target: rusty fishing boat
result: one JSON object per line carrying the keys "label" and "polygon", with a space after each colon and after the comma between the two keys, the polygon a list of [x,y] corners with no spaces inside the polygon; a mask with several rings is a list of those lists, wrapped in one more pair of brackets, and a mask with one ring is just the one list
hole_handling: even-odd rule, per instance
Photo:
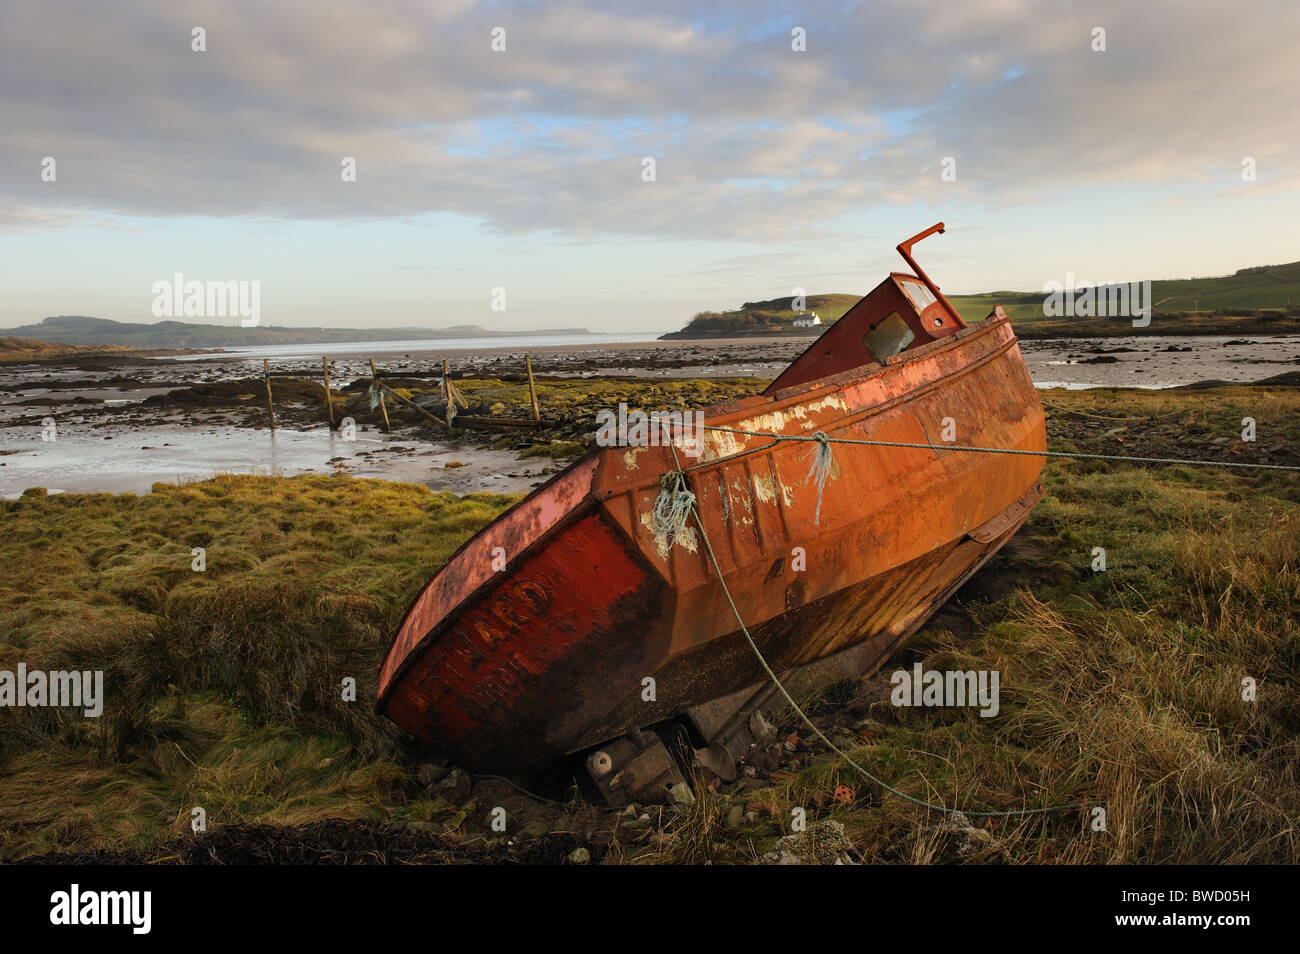
{"label": "rusty fishing boat", "polygon": [[[687,448],[684,426],[659,446],[599,446],[475,534],[428,582],[410,605],[380,672],[378,710],[473,771],[513,773],[565,756],[583,757],[596,786],[611,804],[656,800],[692,773],[712,773],[728,781],[763,730],[762,706],[773,701],[775,688],[737,621],[743,619],[756,646],[783,683],[801,686],[873,672],[1017,531],[1041,495],[1041,456],[980,453],[956,447],[1044,451],[1044,414],[1008,319],[999,305],[985,321],[968,326],[911,255],[913,244],[945,228],[941,222],[897,246],[912,273],[892,273],[833,324],[760,395],[706,409],[695,447]],[[660,520],[666,475],[676,475],[695,500],[688,521],[668,530]],[[822,448],[830,451],[816,477],[810,462]]]}

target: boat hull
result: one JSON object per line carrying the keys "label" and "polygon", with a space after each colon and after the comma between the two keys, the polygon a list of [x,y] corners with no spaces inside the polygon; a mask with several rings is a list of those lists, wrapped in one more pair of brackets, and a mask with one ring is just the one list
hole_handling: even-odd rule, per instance
{"label": "boat hull", "polygon": [[[1009,325],[999,317],[884,362],[706,411],[706,423],[731,430],[707,432],[699,457],[666,447],[604,448],[584,458],[488,526],[452,558],[415,599],[381,671],[379,709],[418,738],[444,747],[459,763],[478,771],[512,771],[589,748],[631,730],[681,716],[691,708],[760,685],[766,678],[737,624],[728,595],[776,672],[796,671],[851,650],[859,670],[873,670],[1019,528],[1040,495],[1041,457],[939,449],[945,444],[1038,451],[1045,449],[1044,415]],[[726,584],[725,590],[692,519],[673,540],[655,530],[651,515],[664,473],[682,466]],[[806,438],[820,431],[838,440],[865,440],[938,447],[832,444],[832,463],[823,488],[810,472],[815,442],[773,440],[768,434]]]}

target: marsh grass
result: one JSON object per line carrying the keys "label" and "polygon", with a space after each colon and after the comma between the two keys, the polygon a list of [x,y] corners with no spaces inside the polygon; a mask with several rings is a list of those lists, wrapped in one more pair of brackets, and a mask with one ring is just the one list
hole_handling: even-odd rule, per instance
{"label": "marsh grass", "polygon": [[[1049,461],[1044,472],[1047,494],[1018,536],[960,593],[957,602],[909,640],[875,677],[853,687],[883,731],[846,750],[850,757],[908,795],[952,810],[1009,809],[1080,803],[1087,807],[1025,817],[956,819],[889,796],[820,746],[794,775],[736,799],[760,810],[754,821],[727,832],[712,824],[708,835],[754,857],[789,832],[789,807],[843,823],[861,861],[891,863],[1291,863],[1300,860],[1300,582],[1300,480],[1284,472],[1251,475],[1178,465],[1152,468],[1097,462]],[[1052,392],[1047,397],[1051,448],[1133,454],[1159,448],[1180,457],[1220,436],[1239,434],[1243,415],[1260,421],[1261,446],[1275,460],[1294,455],[1300,423],[1300,396],[1292,389],[1225,387],[1196,392]],[[998,670],[1002,675],[1000,715],[983,720],[972,710],[898,709],[887,703],[889,673],[919,660],[928,668]],[[679,823],[681,843],[666,838],[638,861],[670,862],[701,857],[701,823],[718,817],[702,806]],[[815,720],[829,733],[835,707],[808,701]],[[856,790],[855,801],[840,805],[829,797],[840,783]],[[809,733],[788,711],[780,719],[781,732]],[[1106,832],[1092,831],[1093,806],[1106,809]],[[1093,547],[1106,550],[1107,571],[1092,571]],[[1235,446],[1244,456],[1262,449],[1219,441],[1214,458]],[[1258,684],[1256,701],[1243,700],[1244,678]],[[1127,423],[1122,445],[1104,432]]]}
{"label": "marsh grass", "polygon": [[[544,425],[537,430],[500,436],[496,432],[462,431],[459,436],[469,440],[511,447],[533,443],[520,456],[573,457],[593,446],[599,411],[616,411],[620,403],[646,411],[681,411],[700,410],[760,392],[768,380],[743,377],[707,379],[577,378],[539,378],[535,382]],[[489,378],[458,379],[455,384],[470,405],[465,414],[514,418],[531,417],[529,394],[526,381]],[[392,420],[422,427],[432,426],[414,409],[397,404],[388,409]],[[365,394],[351,396],[347,411],[366,421],[371,416]],[[407,392],[417,398],[436,395],[437,388],[430,383],[410,386]]]}
{"label": "marsh grass", "polygon": [[[959,809],[1035,807],[1073,802],[1106,807],[1107,831],[1093,832],[1088,809],[965,824],[883,794],[828,752],[814,749],[794,774],[746,795],[706,794],[660,827],[611,846],[606,860],[642,863],[743,861],[760,855],[788,830],[791,806],[843,823],[861,861],[908,863],[1293,863],[1300,859],[1300,626],[1300,520],[1295,477],[1052,460],[1044,472],[1048,494],[1019,535],[873,678],[848,687],[880,728],[848,751],[874,773],[917,798]],[[466,811],[429,797],[413,782],[413,753],[372,707],[377,668],[410,597],[455,548],[515,498],[485,495],[460,498],[394,482],[308,477],[225,477],[133,495],[39,495],[0,503],[0,667],[104,668],[108,703],[101,719],[55,710],[0,710],[0,856],[11,859],[53,849],[150,848],[188,830],[190,808],[204,806],[211,827],[258,821],[286,825],[336,818],[430,821],[454,830]],[[1253,410],[1274,454],[1290,454],[1300,407],[1295,391],[1225,389],[1183,393],[1111,392],[1049,396],[1052,448],[1114,449],[1111,417],[1129,422],[1127,446],[1178,432],[1209,441]],[[879,700],[889,672],[918,660],[930,668],[997,669],[1002,674],[1000,715],[984,720],[970,710],[897,709]],[[818,722],[844,718],[840,696],[810,700]],[[581,383],[604,401],[635,385]],[[732,806],[760,807],[753,820],[726,825]],[[189,569],[195,545],[207,548],[207,572]],[[357,703],[341,702],[344,676],[357,679]],[[857,790],[848,805],[828,798],[839,783]],[[1089,568],[1095,546],[1106,548],[1107,572]],[[1257,701],[1241,699],[1245,677],[1257,680]]]}
{"label": "marsh grass", "polygon": [[[974,626],[974,638],[933,625],[916,634],[875,680],[919,657],[928,668],[997,669],[1002,673],[1000,714],[984,720],[972,711],[871,708],[886,727],[881,737],[847,752],[873,773],[916,798],[953,809],[1009,809],[1079,802],[1106,808],[1106,832],[1091,831],[1091,807],[996,821],[970,816],[967,827],[883,793],[826,750],[793,777],[749,797],[756,801],[805,806],[810,816],[842,821],[862,860],[874,862],[1121,863],[1294,863],[1300,859],[1300,740],[1300,627],[1294,610],[1300,601],[1300,514],[1289,501],[1249,493],[1249,479],[1225,476],[1219,490],[1202,490],[1197,481],[1133,468],[1080,474],[1067,465],[1048,469],[1049,494],[1018,538],[980,574],[993,596],[963,595]],[[784,818],[747,833],[764,845],[786,831]],[[855,803],[837,806],[826,798],[841,783],[858,790]],[[1108,570],[1095,574],[1090,566],[1092,545],[1107,548]],[[1258,681],[1257,701],[1242,701],[1245,677]],[[782,730],[801,728],[788,714]]]}
{"label": "marsh grass", "polygon": [[[482,494],[460,497],[411,485],[343,478],[226,476],[182,486],[158,485],[148,495],[36,495],[3,504],[0,668],[103,669],[107,702],[100,719],[84,719],[79,710],[0,709],[0,851],[8,858],[54,848],[148,846],[188,826],[190,808],[202,805],[212,824],[267,821],[289,824],[336,816],[384,818],[411,793],[410,774],[397,729],[373,711],[378,665],[404,608],[429,574],[475,531],[516,498]],[[191,570],[191,547],[206,548],[206,571]],[[343,702],[343,678],[356,679],[356,702]]]}

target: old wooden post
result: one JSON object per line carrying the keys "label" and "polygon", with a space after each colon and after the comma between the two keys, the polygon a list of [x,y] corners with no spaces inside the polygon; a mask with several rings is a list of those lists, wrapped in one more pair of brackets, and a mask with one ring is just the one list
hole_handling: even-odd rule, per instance
{"label": "old wooden post", "polygon": [[454,404],[458,404],[461,408],[468,409],[468,404],[459,391],[451,381],[449,375],[449,363],[445,358],[443,361],[443,394],[447,401],[449,408]]}
{"label": "old wooden post", "polygon": [[322,356],[325,394],[329,417],[330,427],[332,431],[335,425],[332,404],[332,400],[327,356]]}
{"label": "old wooden post", "polygon": [[384,422],[384,428],[385,432],[390,431],[390,424],[386,409],[386,406],[384,397],[373,358],[368,359],[372,370],[372,377],[373,385]]}
{"label": "old wooden post", "polygon": [[275,428],[275,422],[273,406],[272,389],[269,374],[269,363],[268,359],[264,359],[264,380],[265,382],[271,431],[274,432]]}
{"label": "old wooden post", "polygon": [[525,357],[532,411],[534,420],[540,420],[540,412],[530,355],[526,354]]}
{"label": "old wooden post", "polygon": [[392,397],[411,407],[430,419],[432,421],[444,427],[448,426],[446,422],[438,418],[425,409],[404,397],[395,391],[390,390]]}

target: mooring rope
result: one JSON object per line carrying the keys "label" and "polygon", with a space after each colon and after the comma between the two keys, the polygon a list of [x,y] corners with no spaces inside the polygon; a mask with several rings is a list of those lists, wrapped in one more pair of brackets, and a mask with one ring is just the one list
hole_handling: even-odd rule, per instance
{"label": "mooring rope", "polygon": [[[670,443],[676,470],[661,478],[661,493],[655,504],[655,520],[661,511],[666,514],[693,513],[707,552],[725,596],[749,646],[768,677],[787,703],[823,744],[863,776],[882,789],[912,804],[948,815],[997,818],[1025,816],[1098,806],[1083,802],[1022,809],[996,810],[972,810],[949,808],[919,799],[898,789],[871,773],[833,743],[812,721],[790,694],[768,663],[753,639],[729,589],[697,507],[695,495],[687,488],[686,475],[681,468],[675,445]],[[818,431],[821,437],[812,436],[802,439],[817,440],[828,450],[829,437]],[[677,479],[668,482],[669,476]]]}
{"label": "mooring rope", "polygon": [[[1080,802],[1033,808],[1001,810],[974,810],[950,808],[917,798],[891,785],[873,774],[838,747],[817,727],[790,694],[768,663],[755,642],[731,594],[699,512],[695,495],[690,491],[674,443],[669,442],[676,470],[661,477],[661,489],[652,513],[652,528],[673,543],[684,530],[687,515],[693,514],[714,571],[742,633],[765,673],[787,703],[822,743],[865,778],[883,790],[912,804],[948,815],[995,818],[1017,817],[1094,807],[1100,804]],[[821,430],[809,435],[793,435],[701,424],[702,429],[773,440],[817,443],[807,480],[816,478],[818,491],[814,525],[818,524],[824,487],[833,463],[831,444],[843,444],[933,450],[946,450],[1052,458],[1103,460],[1116,462],[1149,463],[1296,472],[1300,466],[1277,464],[1103,454],[1093,453],[982,447],[946,443],[940,444],[831,437]]]}
{"label": "mooring rope", "polygon": [[950,450],[1052,458],[1091,459],[1124,462],[1179,464],[1228,468],[1242,468],[1283,471],[1300,471],[1300,466],[1275,464],[1099,454],[1091,453],[984,447],[943,443],[937,444],[828,437],[822,430],[810,435],[791,435],[699,424],[699,428],[749,436],[770,438],[775,441],[819,441],[829,455],[829,443],[937,450]]}

